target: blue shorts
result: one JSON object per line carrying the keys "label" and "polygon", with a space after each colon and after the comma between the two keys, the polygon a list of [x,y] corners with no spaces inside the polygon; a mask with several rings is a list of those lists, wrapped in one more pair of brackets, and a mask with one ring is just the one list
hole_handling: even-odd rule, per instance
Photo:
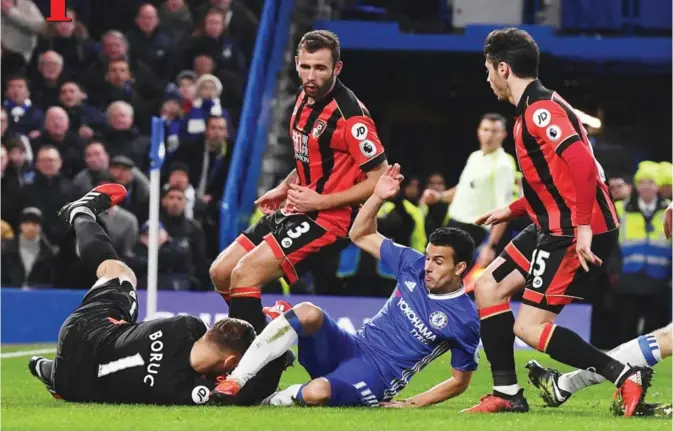
{"label": "blue shorts", "polygon": [[320,377],[326,378],[329,382],[331,387],[331,398],[328,405],[333,406],[367,406],[376,407],[382,399],[387,386],[374,365],[367,358],[353,335],[341,329],[331,317],[323,311],[324,315],[323,325],[317,332],[310,336],[303,336],[298,339],[299,362],[307,371],[312,379]]}

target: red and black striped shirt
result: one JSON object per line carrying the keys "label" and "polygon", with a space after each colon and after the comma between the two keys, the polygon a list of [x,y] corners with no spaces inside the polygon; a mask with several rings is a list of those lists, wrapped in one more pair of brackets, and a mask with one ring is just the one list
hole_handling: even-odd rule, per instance
{"label": "red and black striped shirt", "polygon": [[576,226],[590,224],[594,235],[615,229],[620,225],[606,185],[602,168],[595,158],[585,130],[571,106],[555,92],[546,88],[537,79],[527,87],[517,107],[514,133],[517,158],[523,175],[523,199],[511,207],[523,208],[524,203],[528,215],[539,228],[553,235],[576,236]]}
{"label": "red and black striped shirt", "polygon": [[[358,99],[354,93],[337,80],[332,91],[323,98],[311,104],[307,95],[302,90],[298,96],[290,122],[290,134],[293,142],[296,165],[300,185],[308,187],[322,194],[330,194],[347,190],[365,178],[365,174],[385,161],[386,157],[377,133],[376,127],[367,109]],[[342,207],[318,212],[309,215],[321,226],[342,236],[346,236],[355,213],[353,207]]]}

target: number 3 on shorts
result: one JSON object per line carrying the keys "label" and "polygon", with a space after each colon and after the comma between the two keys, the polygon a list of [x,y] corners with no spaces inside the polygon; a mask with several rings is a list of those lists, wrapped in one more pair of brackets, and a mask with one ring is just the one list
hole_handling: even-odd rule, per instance
{"label": "number 3 on shorts", "polygon": [[287,236],[292,239],[296,239],[298,238],[303,234],[309,231],[310,230],[310,226],[308,222],[304,221],[299,225],[294,228],[287,231]]}
{"label": "number 3 on shorts", "polygon": [[534,276],[532,283],[534,288],[538,288],[542,287],[543,283],[542,277],[546,269],[546,260],[550,257],[550,253],[544,250],[536,249],[533,253],[529,273]]}

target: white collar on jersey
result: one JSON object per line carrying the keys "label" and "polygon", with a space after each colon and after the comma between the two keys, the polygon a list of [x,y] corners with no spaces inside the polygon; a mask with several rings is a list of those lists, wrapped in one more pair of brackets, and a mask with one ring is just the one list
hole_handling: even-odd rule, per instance
{"label": "white collar on jersey", "polygon": [[463,285],[461,288],[453,292],[442,294],[434,294],[428,293],[428,296],[430,299],[441,300],[453,299],[462,295],[465,293],[465,288]]}

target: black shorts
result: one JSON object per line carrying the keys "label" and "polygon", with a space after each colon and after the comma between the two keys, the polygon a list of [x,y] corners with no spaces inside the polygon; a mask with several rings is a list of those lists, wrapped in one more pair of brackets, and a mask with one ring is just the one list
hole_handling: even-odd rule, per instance
{"label": "black shorts", "polygon": [[[506,247],[500,255],[506,261],[493,271],[493,276],[499,282],[513,270],[518,270],[526,279],[522,302],[529,305],[559,314],[564,306],[575,300],[582,300],[592,293],[600,279],[604,269],[590,264],[588,273],[582,268],[575,250],[576,237],[554,236],[540,230],[532,223],[517,235]],[[592,241],[592,252],[605,262],[618,244],[618,229],[605,233],[594,235]]]}
{"label": "black shorts", "polygon": [[236,241],[249,252],[264,241],[271,247],[276,258],[283,259],[281,266],[286,279],[290,283],[296,282],[301,275],[320,266],[320,261],[326,261],[330,257],[337,255],[350,243],[348,238],[341,237],[317,224],[314,220],[305,214],[292,214],[286,215],[279,211],[263,217],[239,236]]}
{"label": "black shorts", "polygon": [[110,341],[128,327],[121,323],[135,323],[138,316],[138,304],[135,289],[130,282],[116,278],[109,280],[100,279],[85,296],[80,305],[64,322],[59,332],[57,350],[53,371],[55,391],[67,401],[91,400],[95,393],[90,393],[95,384],[93,378],[96,372],[86,372],[97,365],[95,361],[96,355],[104,344]]}

